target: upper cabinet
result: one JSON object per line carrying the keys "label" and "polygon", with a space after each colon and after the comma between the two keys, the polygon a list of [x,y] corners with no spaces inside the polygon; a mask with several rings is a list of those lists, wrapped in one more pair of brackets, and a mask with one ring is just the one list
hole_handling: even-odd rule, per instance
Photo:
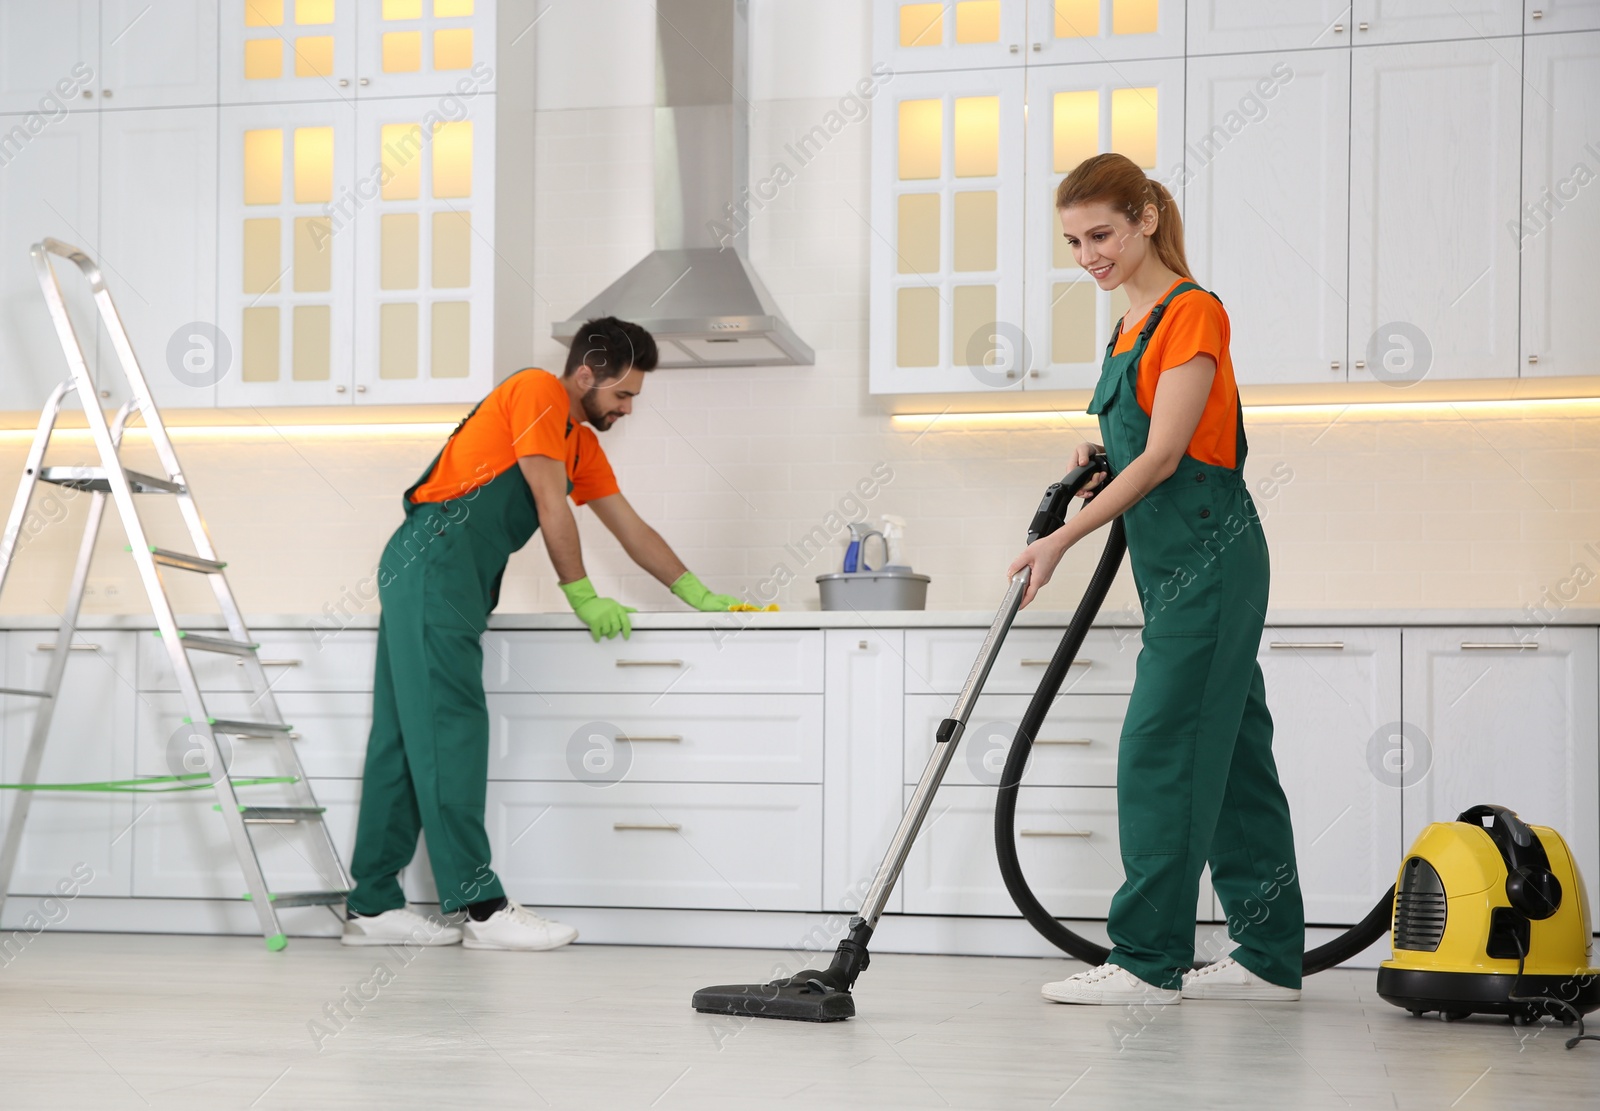
{"label": "upper cabinet", "polygon": [[1563,32],[1600,29],[1600,0],[1527,0],[1524,9],[1523,30],[1530,34]]}
{"label": "upper cabinet", "polygon": [[352,0],[223,0],[220,46],[222,103],[238,103],[349,99],[355,94],[356,70],[357,4]]}
{"label": "upper cabinet", "polygon": [[1028,64],[1042,63],[1111,62],[1125,60],[1183,56],[1185,45],[1185,0],[1028,0]]}
{"label": "upper cabinet", "polygon": [[1246,52],[1294,50],[1346,46],[1351,41],[1350,0],[1189,0],[1187,11],[1187,54],[1192,55],[1229,54]]}
{"label": "upper cabinet", "polygon": [[[1359,46],[1369,44],[1477,39],[1518,34],[1523,26],[1523,0],[1352,0],[1350,7],[1354,43]],[[1529,0],[1529,4],[1538,4],[1542,0]]]}
{"label": "upper cabinet", "polygon": [[381,4],[369,3],[362,7],[357,56],[359,97],[460,93],[470,87],[480,91],[492,91],[495,50],[495,3],[470,0],[382,0]]}
{"label": "upper cabinet", "polygon": [[99,0],[99,78],[101,106],[108,108],[141,108],[216,105],[219,90],[218,25],[219,7],[215,0],[161,0],[160,4],[141,0]]}
{"label": "upper cabinet", "polygon": [[98,67],[99,5],[90,0],[53,0],[49,3],[0,2],[0,113],[38,114],[42,117],[57,117],[65,110],[83,103],[94,104],[98,91]]}
{"label": "upper cabinet", "polygon": [[1024,46],[1027,36],[1028,0],[956,0],[952,2],[906,2],[902,0],[877,0],[874,16],[877,57],[888,64],[896,74],[958,69],[999,68],[1025,64]]}

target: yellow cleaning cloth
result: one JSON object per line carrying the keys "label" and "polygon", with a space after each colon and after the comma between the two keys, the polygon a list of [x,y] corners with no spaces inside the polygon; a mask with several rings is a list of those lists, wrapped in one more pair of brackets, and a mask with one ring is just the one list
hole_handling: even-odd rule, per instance
{"label": "yellow cleaning cloth", "polygon": [[779,606],[775,604],[771,604],[765,607],[760,607],[750,604],[740,603],[729,607],[728,612],[779,612]]}

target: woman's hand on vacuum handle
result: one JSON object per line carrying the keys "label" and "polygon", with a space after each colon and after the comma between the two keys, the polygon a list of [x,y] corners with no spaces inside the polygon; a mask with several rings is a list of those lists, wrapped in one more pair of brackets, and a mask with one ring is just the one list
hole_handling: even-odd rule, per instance
{"label": "woman's hand on vacuum handle", "polygon": [[1027,588],[1021,603],[1022,608],[1026,607],[1049,581],[1069,546],[1061,542],[1062,530],[1050,536],[1042,538],[1029,545],[1009,567],[1007,573],[1008,581],[1026,567],[1031,569]]}
{"label": "woman's hand on vacuum handle", "polygon": [[[1091,462],[1093,456],[1105,453],[1103,445],[1090,442],[1085,442],[1078,445],[1073,452],[1072,466],[1077,467],[1086,465]],[[1086,499],[1093,496],[1094,491],[1104,482],[1105,476],[1103,472],[1093,476],[1077,493],[1077,497]]]}

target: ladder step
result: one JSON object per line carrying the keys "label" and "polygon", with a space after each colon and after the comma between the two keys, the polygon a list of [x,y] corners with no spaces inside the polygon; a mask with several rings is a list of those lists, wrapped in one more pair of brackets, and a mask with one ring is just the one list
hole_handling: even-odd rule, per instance
{"label": "ladder step", "polygon": [[53,698],[51,692],[26,689],[4,687],[0,687],[0,695],[6,695],[46,699]]}
{"label": "ladder step", "polygon": [[[344,891],[313,892],[273,893],[269,896],[269,901],[277,908],[336,905],[344,901],[349,893]],[[241,897],[248,902],[254,898],[250,893],[246,893]]]}
{"label": "ladder step", "polygon": [[[43,481],[84,491],[106,493],[111,491],[105,468],[97,466],[52,466],[40,468],[39,478]],[[147,475],[124,468],[124,473],[134,493],[157,493],[180,494],[186,493],[185,487],[166,479]]]}
{"label": "ladder step", "polygon": [[223,562],[185,553],[171,551],[152,546],[150,552],[155,563],[183,570],[211,574],[220,573],[227,564]]}
{"label": "ladder step", "polygon": [[[240,805],[238,808],[245,822],[263,824],[291,824],[302,821],[321,821],[325,812],[325,808],[300,806],[254,806]],[[213,804],[212,809],[220,812],[221,804]]]}
{"label": "ladder step", "polygon": [[[181,645],[190,650],[214,652],[242,656],[252,656],[260,646],[254,643],[241,641],[184,631],[179,631],[179,637]],[[159,629],[155,635],[161,636]]]}
{"label": "ladder step", "polygon": [[292,726],[286,723],[250,722],[213,718],[207,720],[214,731],[240,737],[259,736],[292,732]]}

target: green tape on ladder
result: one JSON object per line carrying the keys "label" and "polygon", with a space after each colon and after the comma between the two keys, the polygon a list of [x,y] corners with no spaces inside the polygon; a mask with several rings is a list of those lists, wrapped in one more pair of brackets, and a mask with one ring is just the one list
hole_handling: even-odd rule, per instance
{"label": "green tape on ladder", "polygon": [[[253,901],[253,893],[246,892],[240,897],[246,901]],[[269,902],[275,902],[278,897],[276,893],[269,893]]]}

